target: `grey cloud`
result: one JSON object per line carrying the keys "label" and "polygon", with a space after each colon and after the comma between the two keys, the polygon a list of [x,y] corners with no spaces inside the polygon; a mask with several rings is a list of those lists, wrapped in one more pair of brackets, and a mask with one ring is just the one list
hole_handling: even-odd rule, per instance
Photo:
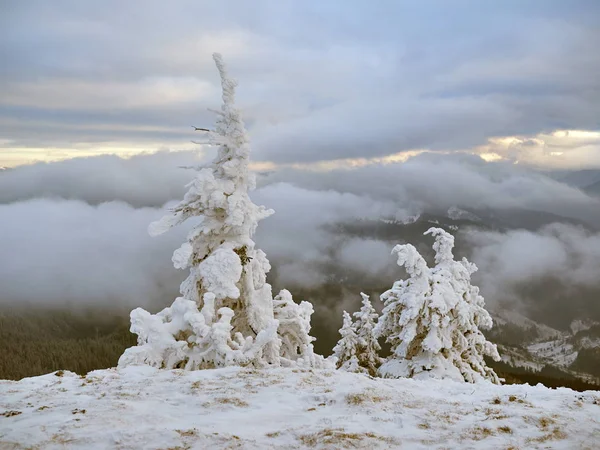
{"label": "grey cloud", "polygon": [[345,103],[341,103],[280,125],[270,126],[256,130],[256,147],[259,158],[278,162],[309,161],[370,156],[381,156],[406,150],[424,148],[446,150],[466,148],[486,141],[486,136],[497,135],[509,127],[514,115],[501,105],[485,100],[461,99],[420,99],[414,98],[390,101],[381,99],[376,100],[363,98]]}
{"label": "grey cloud", "polygon": [[83,307],[93,305],[99,305],[117,309],[143,305],[160,306],[165,304],[167,298],[173,298],[184,275],[172,267],[169,256],[184,238],[184,230],[180,229],[166,236],[154,239],[150,238],[146,231],[148,223],[160,216],[160,212],[153,209],[135,209],[123,203],[115,202],[94,206],[78,201],[36,199],[19,203],[0,205],[0,247],[2,251],[0,258],[0,284],[2,288],[0,304],[8,304]]}
{"label": "grey cloud", "polygon": [[[280,169],[259,178],[259,185],[266,187],[252,195],[259,196],[273,192],[275,183],[283,191],[290,191],[290,197],[298,194],[290,184],[301,188],[317,202],[319,198],[339,195],[343,199],[349,196],[376,200],[382,209],[379,214],[391,218],[404,219],[421,212],[444,213],[451,207],[474,209],[524,209],[544,212],[587,222],[600,227],[600,200],[542,174],[514,164],[486,162],[476,156],[464,154],[444,155],[425,153],[412,158],[403,163],[374,164],[356,168],[343,168],[326,172],[296,169]],[[40,197],[58,197],[68,199],[78,199],[94,204],[115,200],[125,201],[134,206],[159,206],[168,201],[180,198],[186,184],[195,174],[178,167],[206,162],[212,156],[209,148],[204,155],[192,152],[161,152],[124,159],[114,156],[79,158],[56,163],[44,163],[20,167],[0,175],[0,202],[5,203]],[[354,215],[360,216],[365,207],[361,207]],[[321,213],[325,217],[330,213],[323,207]],[[288,205],[282,203],[281,208],[288,209]]]}
{"label": "grey cloud", "polygon": [[577,317],[600,317],[598,273],[600,273],[600,234],[587,231],[581,227],[565,224],[556,223],[545,226],[536,231],[512,230],[503,233],[470,229],[461,233],[460,238],[470,246],[472,254],[471,259],[480,267],[474,279],[481,285],[482,291],[496,306],[510,302],[535,314],[543,314],[558,326],[568,326],[571,320]]}
{"label": "grey cloud", "polygon": [[422,211],[444,213],[452,206],[473,209],[529,209],[579,219],[600,228],[600,200],[536,172],[507,163],[487,163],[478,157],[470,155],[446,155],[422,154],[403,163],[380,165],[371,165],[353,169],[340,169],[324,173],[305,170],[284,170],[270,175],[270,180],[283,180],[305,187],[322,190],[332,189],[338,191],[365,195],[394,202],[413,214]]}
{"label": "grey cloud", "polygon": [[126,202],[135,207],[159,207],[171,200],[182,197],[185,191],[184,186],[193,176],[193,172],[180,168],[179,166],[197,165],[204,162],[197,152],[168,152],[164,151],[149,155],[140,155],[125,159],[112,155],[84,158],[76,158],[57,163],[40,163],[21,167],[2,173],[0,177],[0,203],[12,203],[35,198],[55,198],[80,200],[92,205],[118,200]]}
{"label": "grey cloud", "polygon": [[[185,226],[153,240],[146,233],[147,224],[164,213],[164,203],[180,198],[193,173],[176,167],[194,162],[194,154],[164,152],[126,159],[108,156],[20,167],[0,174],[0,275],[4,302],[40,301],[62,305],[65,301],[84,304],[162,305],[173,299],[184,272],[171,269],[170,254],[184,240]],[[445,213],[449,207],[546,210],[568,217],[597,220],[600,201],[537,173],[508,164],[491,164],[473,156],[424,154],[401,164],[378,165],[327,172],[288,170],[261,177],[259,188],[251,194],[256,203],[275,209],[276,214],[260,223],[255,240],[275,265],[271,280],[275,285],[301,291],[324,287],[331,283],[360,284],[357,289],[374,289],[390,284],[400,273],[389,253],[396,241],[341,233],[339,225],[376,223],[380,219],[403,219],[422,211]],[[564,264],[572,286],[591,286],[597,265],[597,235],[571,226],[556,225],[541,232],[480,233],[468,234],[469,256],[482,267],[479,274],[486,297],[498,300],[502,284],[494,284],[496,278],[516,287],[525,279],[555,275]]]}
{"label": "grey cloud", "polygon": [[495,290],[506,289],[513,285],[542,279],[546,276],[552,276],[571,286],[584,285],[597,285],[600,271],[600,234],[587,231],[580,227],[559,223],[546,226],[538,231],[512,230],[504,233],[472,230],[465,232],[464,238],[475,247],[473,257],[482,270],[487,281],[494,286]]}
{"label": "grey cloud", "polygon": [[401,213],[401,207],[389,201],[375,199],[366,195],[361,195],[331,191],[316,191],[283,183],[276,183],[259,188],[253,195],[254,200],[275,210],[276,214],[261,223],[257,232],[256,241],[276,265],[279,284],[290,284],[301,287],[321,285],[329,281],[326,277],[331,274],[333,268],[343,266],[360,272],[365,271],[371,273],[375,267],[382,267],[382,260],[391,260],[389,251],[382,251],[382,247],[392,248],[388,244],[373,240],[362,242],[358,239],[349,239],[336,231],[334,226],[343,223],[352,223],[363,220],[378,220],[383,217],[394,217]]}

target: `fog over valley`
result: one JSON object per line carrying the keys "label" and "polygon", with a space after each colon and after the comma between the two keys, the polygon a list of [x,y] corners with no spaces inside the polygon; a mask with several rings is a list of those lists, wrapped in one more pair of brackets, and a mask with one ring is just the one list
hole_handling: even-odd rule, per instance
{"label": "fog over valley", "polygon": [[[332,309],[334,320],[339,322],[339,309],[347,302],[358,303],[361,279],[367,288],[384,290],[400,273],[389,251],[396,243],[422,240],[417,230],[439,220],[456,229],[460,251],[481,268],[475,276],[489,305],[551,304],[562,315],[561,302],[572,308],[577,291],[590,301],[577,302],[580,312],[598,318],[600,309],[590,293],[599,290],[596,274],[600,271],[600,199],[538,171],[502,162],[485,162],[476,156],[423,154],[402,162],[332,170],[280,169],[259,176],[259,187],[251,194],[254,201],[277,211],[260,225],[255,239],[273,263],[272,284],[309,290],[317,308],[322,304]],[[198,165],[203,158],[189,152],[161,152],[124,159],[113,156],[81,158],[60,162],[19,167],[0,175],[2,217],[0,283],[3,287],[0,301],[6,305],[33,304],[43,306],[99,306],[123,310],[137,305],[164,306],[177,290],[185,274],[172,268],[170,255],[185,237],[186,225],[154,239],[147,235],[147,226],[181,195],[193,172],[180,166]],[[358,291],[333,296],[321,288],[342,283],[347,279]],[[537,287],[540,296],[522,292],[524,284]],[[543,286],[552,280],[552,297],[548,297]]]}

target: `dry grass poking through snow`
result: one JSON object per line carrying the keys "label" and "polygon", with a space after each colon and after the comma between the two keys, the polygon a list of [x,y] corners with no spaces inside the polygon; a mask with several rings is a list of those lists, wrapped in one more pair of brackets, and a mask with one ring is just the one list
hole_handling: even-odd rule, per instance
{"label": "dry grass poking through snow", "polygon": [[327,428],[315,433],[300,435],[299,439],[304,445],[309,447],[324,446],[329,446],[335,448],[369,448],[384,443],[390,446],[396,446],[400,445],[400,441],[389,437],[380,436],[370,432],[360,433],[351,433],[347,432],[342,428],[335,429]]}
{"label": "dry grass poking through snow", "polygon": [[368,389],[361,392],[347,394],[345,398],[347,403],[351,405],[357,406],[367,404],[380,403],[390,399],[389,397],[383,396],[379,394],[377,390],[373,389]]}
{"label": "dry grass poking through snow", "polygon": [[189,450],[213,448],[272,449],[304,448],[327,449],[351,448],[372,449],[461,449],[465,448],[506,449],[596,449],[600,438],[600,393],[591,391],[580,393],[565,389],[550,390],[543,387],[475,385],[439,381],[387,380],[328,370],[269,369],[261,371],[235,368],[193,372],[161,371],[146,367],[91,372],[86,378],[65,372],[13,382],[0,380],[0,449],[49,448],[102,449],[156,449]]}

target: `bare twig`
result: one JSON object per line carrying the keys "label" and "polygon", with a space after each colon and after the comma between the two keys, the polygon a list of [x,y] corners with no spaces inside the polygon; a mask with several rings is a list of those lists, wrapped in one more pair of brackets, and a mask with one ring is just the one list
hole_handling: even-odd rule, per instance
{"label": "bare twig", "polygon": [[201,128],[193,126],[191,127],[194,128],[194,131],[197,131],[210,132],[210,130],[205,128]]}
{"label": "bare twig", "polygon": [[194,165],[196,166],[190,165],[186,165],[188,166],[178,166],[178,168],[183,169],[187,169],[196,170],[198,171],[205,168],[210,167],[207,165]]}
{"label": "bare twig", "polygon": [[222,111],[210,108],[208,108],[208,111],[218,115],[220,116],[224,116],[224,113]]}

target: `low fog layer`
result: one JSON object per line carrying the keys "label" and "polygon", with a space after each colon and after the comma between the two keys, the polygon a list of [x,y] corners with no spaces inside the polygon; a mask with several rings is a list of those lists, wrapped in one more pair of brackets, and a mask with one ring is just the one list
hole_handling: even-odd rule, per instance
{"label": "low fog layer", "polygon": [[[476,278],[488,303],[520,300],[523,285],[551,278],[569,292],[598,287],[597,276],[600,271],[600,235],[594,230],[600,227],[600,201],[557,181],[514,165],[489,163],[471,156],[422,155],[401,163],[324,172],[287,169],[259,176],[259,188],[251,194],[256,203],[275,209],[275,215],[261,222],[255,239],[274,265],[271,281],[279,288],[285,286],[304,292],[344,283],[342,275],[351,276],[348,285],[371,288],[379,283],[383,289],[402,274],[389,252],[398,240],[339,231],[350,225],[372,226],[384,220],[400,224],[426,213],[444,215],[451,206],[469,210],[532,210],[552,213],[558,222],[572,220],[572,224],[552,224],[535,231],[490,229],[482,221],[479,228],[461,227],[457,234],[462,251],[481,268]],[[184,240],[185,226],[154,239],[147,235],[147,225],[162,215],[167,202],[179,198],[194,172],[177,167],[199,162],[192,153],[160,153],[123,160],[115,157],[97,157],[18,168],[0,174],[0,304],[91,305],[160,307],[172,301],[185,274],[172,268],[171,253]],[[323,304],[339,303],[359,292],[349,292],[336,299],[322,298]]]}
{"label": "low fog layer", "polygon": [[0,203],[11,203],[36,198],[48,198],[77,199],[92,205],[117,200],[129,203],[132,207],[159,207],[170,200],[181,198],[185,192],[184,183],[191,177],[190,172],[186,173],[180,166],[198,165],[202,163],[202,155],[198,152],[174,152],[162,151],[149,155],[135,156],[129,159],[121,158],[115,155],[109,155],[87,158],[76,158],[57,163],[38,163],[3,172],[0,178]]}
{"label": "low fog layer", "polygon": [[569,186],[533,170],[504,162],[486,162],[476,155],[464,154],[441,155],[425,152],[402,163],[381,165],[375,164],[357,168],[333,170],[326,173],[304,170],[281,170],[270,175],[268,181],[285,181],[312,189],[324,190],[331,189],[341,192],[348,192],[396,202],[400,217],[419,213],[423,211],[445,213],[452,207],[471,209],[525,209],[545,212],[578,219],[600,229],[600,199],[590,197],[578,189]]}
{"label": "low fog layer", "polygon": [[487,299],[494,299],[502,305],[523,306],[531,312],[543,311],[542,315],[558,327],[564,326],[574,318],[591,317],[600,320],[600,233],[592,233],[579,226],[554,223],[543,227],[535,232],[524,230],[511,230],[503,232],[468,229],[460,233],[460,238],[465,240],[472,250],[471,259],[477,263],[479,271],[475,277]]}
{"label": "low fog layer", "polygon": [[141,304],[163,304],[163,297],[176,295],[179,282],[183,280],[183,274],[173,268],[169,256],[185,237],[184,230],[177,230],[165,236],[150,238],[146,230],[149,222],[157,218],[158,212],[151,208],[135,209],[126,203],[114,201],[94,206],[81,201],[37,199],[22,202],[0,205],[0,287],[0,303],[85,306],[94,305],[125,306],[129,307]]}

